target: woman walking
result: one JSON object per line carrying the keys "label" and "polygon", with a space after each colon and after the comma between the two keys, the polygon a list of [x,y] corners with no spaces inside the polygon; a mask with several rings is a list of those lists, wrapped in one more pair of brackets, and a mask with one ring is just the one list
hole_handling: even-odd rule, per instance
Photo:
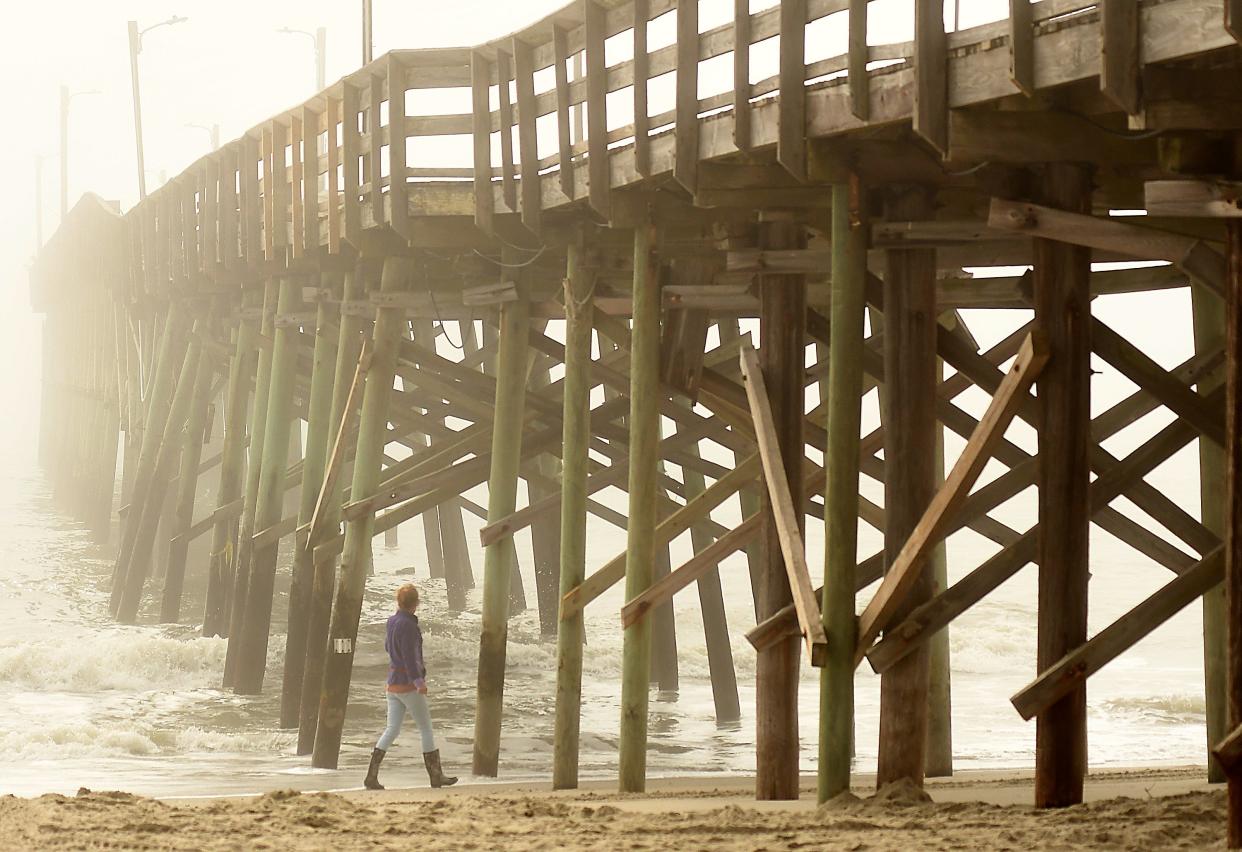
{"label": "woman walking", "polygon": [[424,761],[433,788],[454,785],[458,779],[443,773],[433,731],[426,695],[426,670],[423,658],[421,629],[415,612],[419,602],[418,592],[414,584],[405,584],[396,591],[397,612],[388,619],[385,647],[390,657],[390,667],[387,682],[387,726],[373,750],[364,786],[371,790],[384,790],[378,779],[380,763],[400,732],[404,715],[407,710],[414,719],[420,731]]}

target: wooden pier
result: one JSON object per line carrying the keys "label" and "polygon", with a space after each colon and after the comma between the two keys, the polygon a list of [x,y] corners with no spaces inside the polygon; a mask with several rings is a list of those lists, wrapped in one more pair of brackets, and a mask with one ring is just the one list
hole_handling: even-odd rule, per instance
{"label": "wooden pier", "polygon": [[[111,605],[119,621],[181,618],[180,581],[188,570],[209,578],[204,633],[229,637],[226,684],[244,694],[282,688],[282,718],[316,766],[336,766],[373,538],[421,516],[430,572],[446,580],[449,607],[462,608],[471,583],[483,584],[473,772],[495,776],[501,751],[507,621],[524,602],[512,536],[529,527],[542,632],[559,636],[554,785],[576,786],[584,606],[623,581],[620,788],[644,789],[649,684],[677,680],[672,595],[697,585],[719,718],[740,716],[728,630],[743,630],[757,650],[756,796],[796,798],[800,739],[818,736],[821,799],[849,788],[854,670],[864,662],[882,674],[879,781],[952,772],[946,627],[1028,563],[1038,564],[1038,636],[1029,683],[1011,702],[1037,729],[1037,806],[1082,801],[1088,678],[1181,609],[1204,599],[1205,668],[1212,778],[1231,782],[1231,844],[1242,844],[1242,513],[1238,392],[1242,274],[1242,9],[1240,0],[1011,0],[1007,20],[946,33],[943,0],[914,0],[911,43],[869,44],[866,0],[787,0],[755,13],[739,0],[730,19],[701,20],[698,0],[580,0],[510,37],[469,48],[392,51],[202,159],[124,214],[84,196],[36,261],[34,303],[45,314],[42,460],[59,496],[102,537],[121,516]],[[1190,287],[1195,307],[1195,356],[1169,371],[1091,313],[1095,295]],[[1169,572],[1168,584],[1107,628],[1087,638],[1088,531],[1092,522]],[[1196,439],[1203,462],[1203,515],[1193,516],[1143,477]],[[283,684],[264,683],[278,545],[295,546]],[[747,553],[756,622],[726,625],[717,565],[738,550]],[[1034,318],[1014,335],[981,352],[958,308],[1025,308]],[[1001,549],[946,588],[942,541],[968,527]],[[1092,357],[1139,386],[1128,398],[1091,418]],[[1160,407],[1174,420],[1122,459],[1102,447],[1104,439]],[[819,732],[799,730],[799,667],[823,669]],[[626,530],[626,551],[601,555],[584,540],[588,513]],[[1001,522],[992,510],[1035,485],[1039,512],[1024,531]],[[813,590],[804,538],[807,516],[827,529],[823,590]],[[884,550],[857,559],[858,522],[883,532]],[[861,435],[860,405],[879,392],[882,426]],[[974,387],[993,399],[979,420],[955,400]],[[194,503],[196,479],[219,466],[213,504]],[[1038,432],[1036,454],[1006,434],[1015,417]],[[609,485],[629,491],[626,514],[591,498]],[[669,565],[668,542],[691,535],[695,557]],[[224,426],[218,454],[200,452],[215,411]],[[961,457],[945,465],[942,429],[967,440]],[[711,514],[737,500],[743,522],[729,529]],[[210,559],[186,565],[188,542],[210,539]],[[463,511],[485,518],[480,543],[466,539]],[[860,476],[884,484],[883,507],[859,491]],[[964,271],[997,266],[1027,268],[991,278]],[[1148,516],[1142,524],[1116,507],[1123,497]],[[989,459],[1006,471],[975,488]],[[758,349],[737,323],[758,318]],[[1165,261],[1097,271],[1100,261]],[[440,334],[461,345],[454,358],[435,346]],[[486,507],[463,495],[486,482]],[[305,420],[306,446],[289,459]]]}

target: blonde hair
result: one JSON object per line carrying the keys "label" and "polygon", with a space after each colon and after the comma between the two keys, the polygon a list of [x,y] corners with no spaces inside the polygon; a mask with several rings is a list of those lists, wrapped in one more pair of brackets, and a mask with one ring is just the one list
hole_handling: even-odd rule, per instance
{"label": "blonde hair", "polygon": [[396,590],[396,601],[399,608],[406,610],[410,610],[416,608],[419,602],[419,594],[415,585],[411,583],[406,583]]}

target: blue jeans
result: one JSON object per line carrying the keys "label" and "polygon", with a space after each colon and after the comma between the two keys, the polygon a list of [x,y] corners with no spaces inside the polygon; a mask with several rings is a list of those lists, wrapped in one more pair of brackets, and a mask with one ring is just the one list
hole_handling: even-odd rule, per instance
{"label": "blue jeans", "polygon": [[424,753],[431,752],[436,750],[433,728],[426,695],[415,691],[400,693],[387,692],[387,726],[376,744],[376,748],[387,752],[400,733],[405,712],[408,710],[419,728]]}

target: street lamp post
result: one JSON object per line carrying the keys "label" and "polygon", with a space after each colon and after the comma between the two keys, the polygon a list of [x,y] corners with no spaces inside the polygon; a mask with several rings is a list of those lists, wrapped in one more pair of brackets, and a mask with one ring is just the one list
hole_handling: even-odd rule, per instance
{"label": "street lamp post", "polygon": [[187,123],[186,127],[202,130],[208,134],[212,150],[214,151],[219,149],[219,134],[220,128],[218,123],[214,123],[210,126],[196,123]]}
{"label": "street lamp post", "polygon": [[369,64],[373,59],[374,44],[373,31],[373,0],[362,0],[362,40],[363,64]]}
{"label": "street lamp post", "polygon": [[70,93],[68,86],[62,85],[60,89],[60,214],[62,221],[68,211],[68,158],[69,136],[68,126],[70,105],[73,98],[83,95],[99,94],[99,90],[95,89]]}
{"label": "street lamp post", "polygon": [[173,25],[185,22],[187,18],[174,15],[169,19],[140,30],[137,22],[132,20],[128,22],[130,60],[136,145],[137,167],[140,200],[146,198],[145,164],[143,144],[143,136],[139,79],[138,57],[142,49],[142,36],[147,32],[160,26]]}
{"label": "street lamp post", "polygon": [[286,34],[304,35],[314,41],[315,57],[315,92],[322,92],[326,87],[326,27],[319,27],[313,32],[287,27],[276,29],[277,33]]}

